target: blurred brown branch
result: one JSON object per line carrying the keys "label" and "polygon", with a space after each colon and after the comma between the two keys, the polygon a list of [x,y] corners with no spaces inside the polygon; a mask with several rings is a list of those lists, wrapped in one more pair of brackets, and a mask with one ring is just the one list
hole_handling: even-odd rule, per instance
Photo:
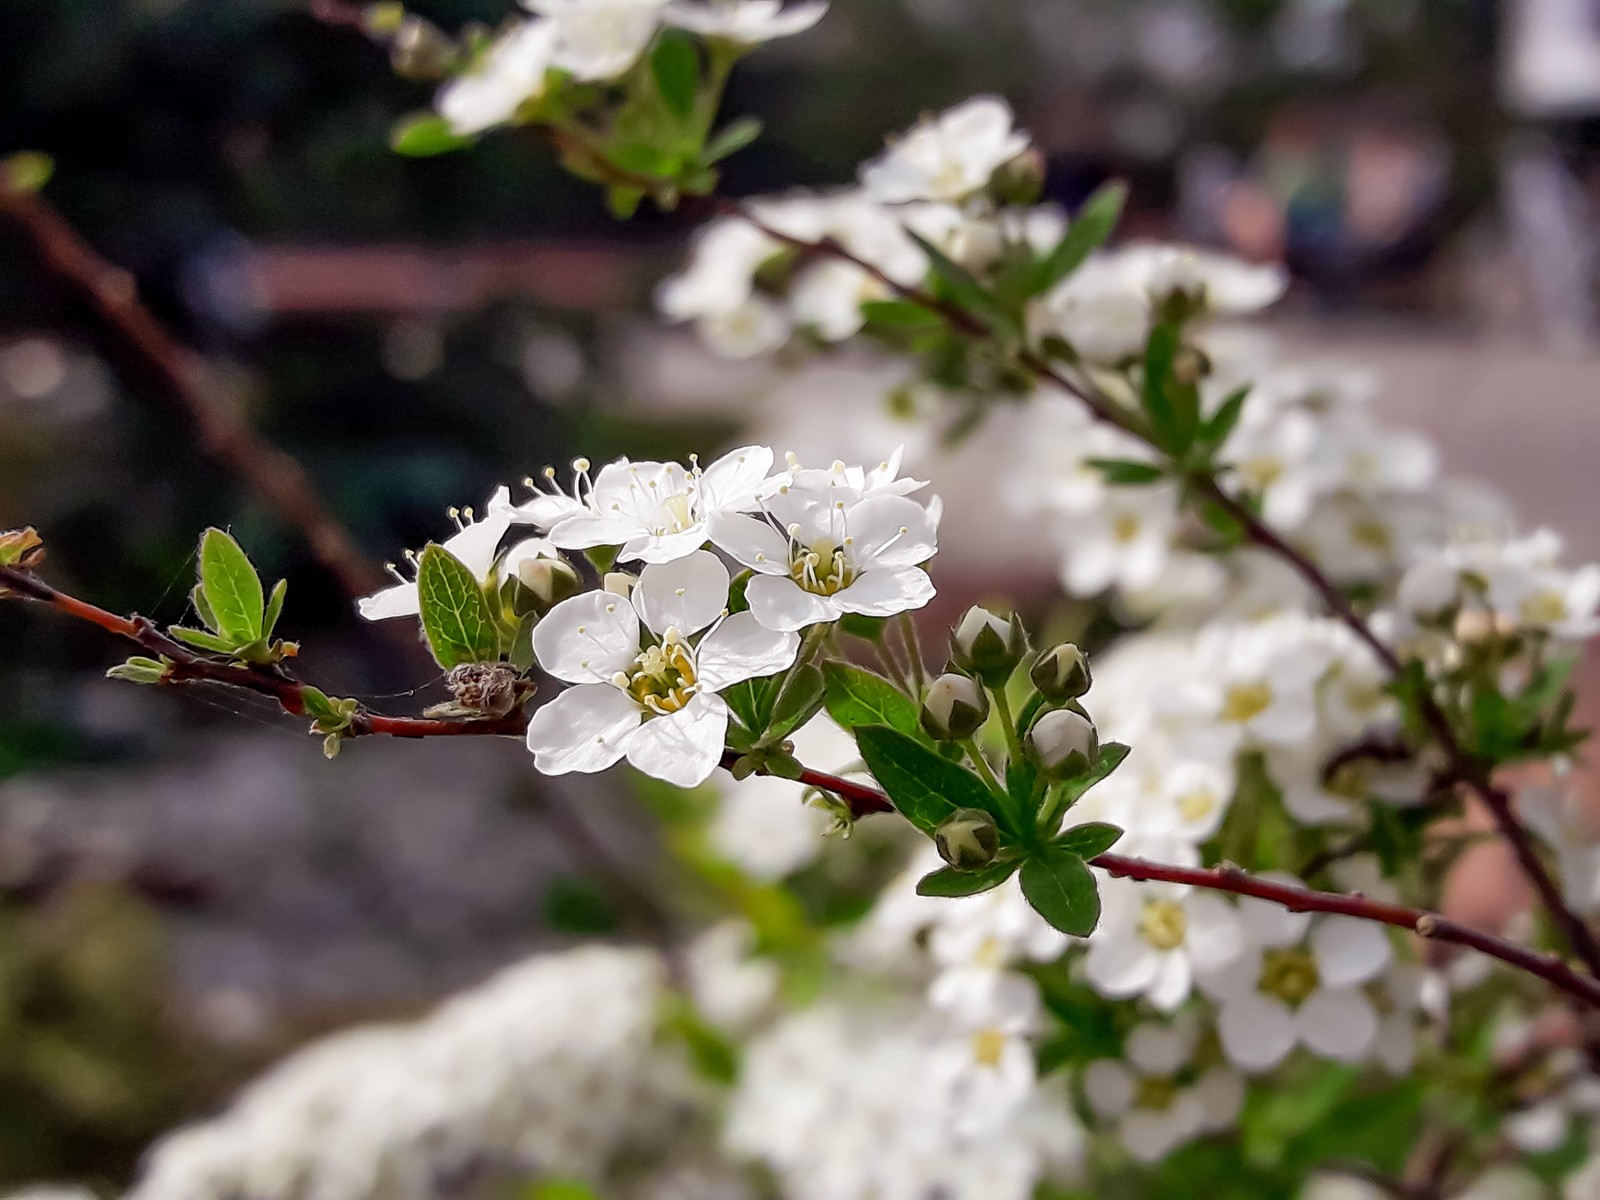
{"label": "blurred brown branch", "polygon": [[86,302],[116,335],[134,363],[166,385],[180,401],[194,423],[203,450],[235,473],[279,519],[302,534],[315,557],[353,598],[381,588],[388,581],[380,567],[361,552],[348,530],[326,506],[306,472],[294,459],[254,430],[199,357],[180,344],[140,302],[130,274],[105,260],[39,194],[10,187],[0,179],[0,214],[14,222],[30,239],[43,263],[63,286]]}

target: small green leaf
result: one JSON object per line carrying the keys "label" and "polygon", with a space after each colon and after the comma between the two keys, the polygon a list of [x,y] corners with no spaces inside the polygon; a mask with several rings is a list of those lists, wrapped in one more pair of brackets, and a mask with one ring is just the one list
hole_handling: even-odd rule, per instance
{"label": "small green leaf", "polygon": [[951,762],[912,737],[896,729],[878,724],[855,729],[859,750],[873,776],[899,812],[930,837],[947,817],[962,808],[975,808],[990,812],[1004,828],[1007,824],[1002,805],[978,777],[958,763]]}
{"label": "small green leaf", "polygon": [[645,192],[640,188],[624,186],[611,186],[606,191],[606,203],[609,213],[618,220],[630,219],[637,211],[645,196]]}
{"label": "small green leaf", "polygon": [[1128,195],[1127,185],[1119,181],[1113,181],[1098,188],[1084,204],[1051,254],[1039,263],[1028,289],[1028,295],[1037,295],[1050,289],[1082,265],[1089,255],[1107,241],[1119,220]]}
{"label": "small green leaf", "polygon": [[698,89],[700,63],[694,39],[683,31],[669,28],[663,31],[650,58],[650,67],[658,91],[667,109],[680,118],[687,116],[692,110]]}
{"label": "small green leaf", "polygon": [[1000,886],[1019,869],[1020,861],[1013,860],[1009,862],[997,862],[974,871],[959,871],[949,867],[941,868],[921,878],[916,887],[917,894],[922,896],[954,898],[976,895]]}
{"label": "small green leaf", "polygon": [[1030,905],[1056,929],[1075,937],[1087,937],[1096,927],[1100,914],[1100,900],[1094,878],[1083,860],[1074,854],[1049,848],[1024,862],[1020,878],[1022,890]]}
{"label": "small green leaf", "polygon": [[141,684],[161,684],[166,677],[168,663],[145,657],[136,656],[106,671],[107,678]]}
{"label": "small green leaf", "polygon": [[746,116],[734,120],[710,139],[701,154],[701,164],[710,165],[722,160],[755,141],[763,129],[762,122],[755,118]]}
{"label": "small green leaf", "polygon": [[995,335],[1020,335],[1020,326],[1015,315],[1006,309],[984,285],[964,267],[956,263],[930,242],[916,233],[908,231],[909,235],[929,258],[931,272],[954,302],[965,311],[983,321]]}
{"label": "small green leaf", "polygon": [[390,137],[390,146],[396,153],[410,157],[428,157],[440,155],[470,145],[474,139],[456,134],[446,119],[431,112],[416,113],[402,120],[393,130]]}
{"label": "small green leaf", "polygon": [[422,624],[433,655],[441,667],[447,670],[464,663],[496,661],[500,653],[499,634],[483,589],[471,570],[441,546],[430,543],[419,556],[418,587]]}
{"label": "small green leaf", "polygon": [[886,679],[874,673],[841,662],[827,662],[823,668],[827,710],[836,722],[846,730],[868,725],[884,725],[915,737],[920,736],[919,706]]}
{"label": "small green leaf", "polygon": [[1202,429],[1200,440],[1213,449],[1224,444],[1237,424],[1250,391],[1250,385],[1246,384],[1229,394],[1218,409],[1205,423]]}
{"label": "small green leaf", "polygon": [[200,619],[207,629],[214,633],[220,633],[216,618],[206,597],[203,584],[197,583],[190,593],[190,601]]}
{"label": "small green leaf", "polygon": [[897,332],[925,332],[944,327],[944,319],[921,304],[901,300],[873,300],[864,303],[859,307],[864,320],[869,324]]}
{"label": "small green leaf", "polygon": [[1065,830],[1050,843],[1052,849],[1067,851],[1085,860],[1092,859],[1110,849],[1123,835],[1124,831],[1118,827],[1104,822],[1089,822]]}
{"label": "small green leaf", "polygon": [[1060,786],[1070,807],[1091,788],[1106,778],[1120,766],[1130,752],[1130,747],[1120,743],[1110,742],[1102,745],[1095,762],[1086,773],[1065,781]]}
{"label": "small green leaf", "polygon": [[202,536],[199,554],[201,584],[218,634],[239,643],[246,643],[261,638],[264,613],[264,598],[262,586],[254,567],[242,549],[232,537],[220,529],[211,528]]}
{"label": "small green leaf", "polygon": [[825,687],[822,672],[812,665],[806,665],[795,672],[775,703],[766,733],[769,741],[781,739],[805,724],[822,708],[825,698]]}
{"label": "small green leaf", "polygon": [[1173,369],[1180,344],[1180,333],[1177,326],[1169,322],[1162,322],[1153,329],[1148,340],[1144,357],[1143,406],[1161,447],[1176,457],[1185,447],[1180,438],[1180,418],[1170,392],[1173,382]]}
{"label": "small green leaf", "polygon": [[262,638],[270,639],[281,616],[287,589],[287,579],[280,579],[268,596],[262,628]]}
{"label": "small green leaf", "polygon": [[782,682],[782,676],[748,679],[721,692],[723,698],[736,718],[754,738],[763,735],[770,723],[772,709]]}
{"label": "small green leaf", "polygon": [[1156,483],[1166,476],[1164,470],[1155,464],[1131,460],[1092,458],[1086,460],[1087,464],[1099,470],[1109,484],[1120,486],[1141,486]]}
{"label": "small green leaf", "polygon": [[239,643],[202,631],[189,629],[175,625],[168,631],[173,638],[192,647],[208,652],[232,656]]}

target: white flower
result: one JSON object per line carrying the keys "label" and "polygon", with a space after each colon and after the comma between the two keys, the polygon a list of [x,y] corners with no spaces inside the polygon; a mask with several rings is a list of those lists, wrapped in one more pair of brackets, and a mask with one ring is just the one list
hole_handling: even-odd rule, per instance
{"label": "white flower", "polygon": [[1136,591],[1154,585],[1167,565],[1178,524],[1174,494],[1165,484],[1145,487],[1108,489],[1102,504],[1089,512],[1063,520],[1061,533],[1066,549],[1061,571],[1064,585],[1075,596],[1093,596],[1113,586]]}
{"label": "white flower", "polygon": [[1244,1101],[1245,1085],[1237,1073],[1220,1067],[1201,1074],[1191,1066],[1199,1038],[1199,1028],[1195,1020],[1181,1018],[1170,1026],[1151,1023],[1140,1024],[1129,1033],[1124,1046],[1125,1060],[1103,1059],[1090,1063],[1083,1073],[1084,1096],[1100,1119],[1116,1122],[1119,1138],[1134,1157],[1144,1162],[1154,1162],[1201,1134],[1228,1128],[1236,1119]]}
{"label": "white flower", "polygon": [[[698,786],[716,769],[724,744],[729,711],[717,692],[745,679],[776,674],[794,663],[799,638],[764,628],[747,613],[725,618],[729,580],[727,569],[713,553],[698,551],[673,562],[647,565],[628,599],[603,591],[578,595],[557,605],[534,629],[534,653],[543,669],[574,685],[534,712],[526,738],[538,769],[548,774],[601,771],[623,758],[643,772],[684,787]],[[641,626],[655,636],[641,649]],[[696,643],[687,639],[711,627]]]}
{"label": "white flower", "polygon": [[1106,878],[1101,882],[1102,916],[1100,924],[1090,938],[1084,973],[1089,983],[1105,996],[1123,998],[1143,995],[1156,1009],[1174,1012],[1190,995],[1196,964],[1216,964],[1231,960],[1242,952],[1244,943],[1235,907],[1216,894],[1179,885]]}
{"label": "white flower", "polygon": [[1316,686],[1334,657],[1328,644],[1311,636],[1318,624],[1299,616],[1287,616],[1256,625],[1211,628],[1197,641],[1195,656],[1207,665],[1202,677],[1193,681],[1183,696],[1216,725],[1195,730],[1201,752],[1218,737],[1249,745],[1296,745],[1309,739],[1317,727]]}
{"label": "white flower", "polygon": [[754,275],[762,263],[781,251],[783,245],[744,219],[725,217],[711,221],[695,233],[687,268],[663,281],[656,291],[656,304],[665,317],[676,320],[726,316],[751,301]]}
{"label": "white flower", "polygon": [[1530,827],[1556,852],[1563,895],[1576,911],[1585,915],[1600,913],[1600,831],[1587,807],[1573,791],[1569,780],[1570,766],[1562,766],[1553,785],[1532,785],[1524,787],[1518,795],[1518,811]]}
{"label": "white flower", "polygon": [[659,27],[666,0],[523,0],[528,8],[545,16],[555,31],[551,65],[570,72],[578,81],[610,80],[625,73],[639,58]]}
{"label": "white flower", "polygon": [[1281,266],[1248,264],[1230,256],[1187,246],[1141,243],[1122,247],[1111,254],[1117,266],[1142,287],[1159,307],[1176,295],[1203,301],[1205,312],[1235,316],[1251,314],[1276,302],[1288,287],[1288,274]]}
{"label": "white flower", "polygon": [[[1245,898],[1238,905],[1245,935],[1243,953],[1225,963],[1197,963],[1197,983],[1219,1004],[1218,1031],[1228,1058],[1246,1072],[1262,1072],[1279,1064],[1298,1043],[1323,1056],[1347,1062],[1361,1062],[1372,1049],[1378,1034],[1378,1015],[1362,988],[1390,964],[1391,946],[1380,926],[1349,918],[1300,915],[1265,901]],[[1265,877],[1296,885],[1292,877],[1271,874]]]}
{"label": "white flower", "polygon": [[763,42],[804,32],[817,24],[828,11],[828,0],[803,0],[784,9],[781,0],[710,0],[709,4],[688,0],[672,0],[664,15],[667,23],[680,26],[706,37],[718,37],[746,45]]}
{"label": "white flower", "polygon": [[921,565],[937,552],[937,513],[902,495],[863,493],[843,482],[827,486],[784,486],[766,501],[764,519],[723,510],[712,513],[709,526],[713,542],[755,573],[745,590],[751,613],[768,628],[790,631],[837,620],[846,613],[884,617],[923,606],[934,596],[934,586]]}
{"label": "white flower", "polygon": [[1590,564],[1571,572],[1554,568],[1524,569],[1509,566],[1493,573],[1489,580],[1489,601],[1496,610],[1508,616],[1520,627],[1545,631],[1557,637],[1576,640],[1585,639],[1600,631],[1600,618],[1595,614],[1600,601],[1600,564]]}
{"label": "white flower", "polygon": [[731,451],[707,467],[650,461],[634,463],[624,458],[606,465],[590,481],[588,459],[573,462],[576,477],[572,496],[558,491],[541,493],[517,509],[520,518],[547,530],[550,543],[565,549],[587,549],[599,546],[619,546],[619,559],[661,563],[698,551],[707,541],[708,519],[713,513],[756,508],[762,495],[781,481],[767,479],[773,458],[771,448],[753,445]]}
{"label": "white flower", "polygon": [[713,352],[724,358],[738,360],[754,358],[778,349],[788,342],[793,332],[793,322],[781,306],[766,297],[753,295],[737,307],[724,312],[703,316],[696,323],[697,332]]}
{"label": "white flower", "polygon": [[[458,532],[440,544],[481,580],[487,580],[496,559],[500,540],[518,517],[507,488],[499,487],[491,497],[481,519],[476,519],[472,509],[452,510],[450,514],[458,523]],[[416,582],[406,580],[392,565],[388,568],[401,582],[357,601],[362,618],[372,621],[420,614],[420,604]],[[508,573],[513,573],[523,557],[555,552],[551,546],[535,541],[518,545],[516,563],[507,555]],[[407,558],[414,562],[416,557],[408,551]]]}
{"label": "white flower", "polygon": [[1028,136],[1013,129],[1013,113],[1004,100],[995,96],[978,96],[918,125],[889,146],[883,155],[861,167],[862,186],[873,199],[888,204],[919,200],[958,201],[986,186],[996,169],[1022,153],[1028,147]]}
{"label": "white flower", "polygon": [[1143,353],[1154,320],[1149,297],[1126,273],[1103,257],[1093,257],[1049,292],[1028,305],[1029,332],[1036,339],[1054,335],[1067,342],[1080,357],[1094,364],[1115,365]]}
{"label": "white flower", "polygon": [[756,930],[743,920],[727,920],[700,934],[689,946],[684,956],[688,985],[699,1014],[715,1025],[732,1031],[746,1028],[776,1000],[782,977],[775,961],[754,956]]}
{"label": "white flower", "polygon": [[555,29],[550,23],[538,20],[523,21],[501,36],[468,71],[443,86],[436,97],[436,108],[456,134],[466,136],[511,120],[524,103],[543,94],[546,72],[552,65]]}

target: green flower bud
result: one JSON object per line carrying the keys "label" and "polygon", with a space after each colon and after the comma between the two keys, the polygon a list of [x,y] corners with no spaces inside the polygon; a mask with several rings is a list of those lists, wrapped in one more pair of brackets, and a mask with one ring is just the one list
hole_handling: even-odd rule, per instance
{"label": "green flower bud", "polygon": [[1081,773],[1098,757],[1099,745],[1097,732],[1092,722],[1081,713],[1069,707],[1046,712],[1035,721],[1027,737],[1027,749],[1039,767],[1047,775],[1056,778],[1066,778]]}
{"label": "green flower bud", "polygon": [[984,724],[989,712],[989,699],[983,688],[970,677],[948,672],[935,680],[929,687],[920,712],[920,721],[923,729],[934,739],[942,741],[958,741],[970,737]]}
{"label": "green flower bud", "polygon": [[993,817],[983,810],[968,808],[958,810],[937,827],[934,837],[937,850],[946,863],[956,870],[971,871],[980,869],[993,861],[999,850],[999,833]]}
{"label": "green flower bud", "polygon": [[627,572],[613,571],[606,573],[603,578],[602,591],[624,597],[630,597],[634,586],[637,582],[637,577]]}
{"label": "green flower bud", "polygon": [[1042,654],[1031,668],[1030,677],[1039,694],[1051,700],[1064,700],[1075,699],[1085,694],[1091,686],[1092,677],[1087,657],[1079,647],[1071,643],[1063,643]]}
{"label": "green flower bud", "polygon": [[1000,205],[1032,206],[1038,203],[1043,190],[1046,172],[1045,157],[1036,149],[1030,148],[996,169],[986,190]]}
{"label": "green flower bud", "polygon": [[975,606],[968,610],[956,627],[952,639],[952,661],[957,667],[992,687],[1002,686],[1022,660],[1028,649],[1026,634],[1017,615],[1004,619],[981,607]]}

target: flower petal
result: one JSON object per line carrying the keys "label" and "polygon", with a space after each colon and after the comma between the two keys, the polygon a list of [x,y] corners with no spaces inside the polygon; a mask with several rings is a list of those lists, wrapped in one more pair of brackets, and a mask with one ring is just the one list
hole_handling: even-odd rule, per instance
{"label": "flower petal", "polygon": [[527,734],[527,746],[534,754],[536,768],[546,775],[558,775],[573,772],[591,773],[607,768],[622,758],[628,743],[643,718],[643,709],[625,692],[609,684],[581,684],[563,692],[533,712]]}
{"label": "flower petal", "polygon": [[573,683],[607,683],[615,674],[632,666],[639,652],[639,620],[630,603],[610,592],[592,591],[569,598],[554,607],[534,628],[533,650],[541,667],[556,678]]}
{"label": "flower petal", "polygon": [[549,528],[548,536],[553,545],[565,549],[587,549],[599,546],[622,546],[631,539],[645,532],[642,523],[634,516],[622,513],[595,513],[586,510],[574,513],[559,520]]}
{"label": "flower petal", "polygon": [[686,529],[674,534],[637,536],[631,539],[622,549],[618,560],[626,561],[636,559],[652,564],[673,562],[702,548],[707,539],[705,522],[698,522]]}
{"label": "flower petal", "polygon": [[915,566],[931,558],[937,551],[937,531],[924,506],[903,496],[878,495],[862,500],[847,511],[845,532],[852,541],[847,550],[852,562],[863,568],[872,565],[893,568]]}
{"label": "flower petal", "polygon": [[1245,1072],[1256,1073],[1275,1067],[1293,1049],[1297,1036],[1295,1014],[1281,1001],[1253,990],[1231,997],[1218,1013],[1218,1033],[1229,1059]]}
{"label": "flower petal", "polygon": [[695,657],[698,676],[702,688],[715,692],[747,679],[773,675],[792,666],[798,651],[800,639],[795,632],[774,630],[762,625],[751,612],[729,616],[700,643]]}
{"label": "flower petal", "polygon": [[1359,990],[1321,988],[1308,998],[1294,1015],[1300,1039],[1316,1053],[1339,1061],[1356,1062],[1364,1058],[1376,1039],[1378,1026],[1376,1014],[1370,1001]]}
{"label": "flower petal", "polygon": [[707,551],[697,550],[687,555],[669,562],[655,563],[645,567],[633,592],[633,604],[647,628],[660,635],[672,627],[687,636],[708,627],[727,607],[730,578],[727,568],[717,556]]}
{"label": "flower petal", "polygon": [[816,624],[836,620],[840,609],[823,597],[804,591],[792,579],[770,575],[759,575],[749,580],[746,596],[750,609],[760,624],[774,630],[795,631]]}
{"label": "flower petal", "polygon": [[358,609],[361,616],[369,622],[403,616],[415,616],[420,614],[420,603],[417,585],[413,582],[400,584],[358,599]]}
{"label": "flower petal", "polygon": [[705,514],[720,510],[735,511],[754,507],[757,496],[772,467],[773,453],[769,446],[749,445],[729,452],[704,469],[698,481],[701,512]]}
{"label": "flower petal", "polygon": [[743,565],[761,573],[783,575],[788,571],[788,542],[786,537],[766,520],[742,514],[714,511],[708,518],[708,530],[712,542]]}
{"label": "flower petal", "polygon": [[922,607],[932,599],[936,590],[929,575],[919,567],[912,566],[896,570],[877,569],[867,571],[832,597],[833,603],[842,611],[868,616],[888,616]]}
{"label": "flower petal", "polygon": [[1390,960],[1392,951],[1388,937],[1380,926],[1350,918],[1328,917],[1321,920],[1311,937],[1311,947],[1315,956],[1319,978],[1323,986],[1330,988],[1342,988],[1366,982],[1383,970]]}
{"label": "flower petal", "polygon": [[1085,1069],[1082,1078],[1085,1097],[1096,1114],[1104,1118],[1118,1118],[1132,1107],[1136,1086],[1132,1073],[1121,1063],[1111,1059],[1101,1059],[1091,1062]]}
{"label": "flower petal", "polygon": [[682,710],[668,715],[652,717],[641,726],[628,742],[627,760],[640,771],[680,787],[694,787],[705,781],[717,767],[723,749],[729,711],[720,697],[703,692],[696,695]]}

